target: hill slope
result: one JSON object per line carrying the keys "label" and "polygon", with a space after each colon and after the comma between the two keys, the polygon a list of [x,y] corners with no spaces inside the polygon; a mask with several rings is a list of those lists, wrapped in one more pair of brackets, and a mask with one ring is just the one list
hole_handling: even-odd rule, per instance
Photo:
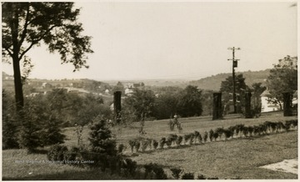
{"label": "hill slope", "polygon": [[[198,88],[208,90],[219,91],[220,89],[221,83],[223,80],[224,82],[227,77],[232,76],[232,73],[223,73],[215,75],[209,77],[203,78],[199,80],[192,81],[191,80],[189,84],[196,86],[198,86]],[[243,77],[246,78],[245,81],[248,86],[250,86],[254,83],[262,82],[264,85],[266,80],[269,75],[270,69],[266,69],[268,70],[257,71],[237,72],[236,71],[236,75],[239,74],[243,74]]]}

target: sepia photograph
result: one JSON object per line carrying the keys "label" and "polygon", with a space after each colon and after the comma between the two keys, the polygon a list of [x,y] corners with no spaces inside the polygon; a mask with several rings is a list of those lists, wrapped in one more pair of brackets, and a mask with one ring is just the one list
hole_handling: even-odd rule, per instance
{"label": "sepia photograph", "polygon": [[259,0],[219,0],[215,1],[193,0],[91,0],[75,1],[1,1],[2,23],[2,181],[37,180],[226,180],[298,180],[298,48],[299,36],[298,1]]}

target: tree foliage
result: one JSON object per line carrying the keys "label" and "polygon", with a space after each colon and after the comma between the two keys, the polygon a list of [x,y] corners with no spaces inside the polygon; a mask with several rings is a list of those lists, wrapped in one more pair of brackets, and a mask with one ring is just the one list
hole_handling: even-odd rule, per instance
{"label": "tree foliage", "polygon": [[[249,91],[249,87],[247,86],[245,82],[245,77],[244,79],[243,74],[239,74],[235,76],[235,89],[237,105],[239,110],[242,108],[240,107],[244,105],[244,93],[247,91]],[[229,105],[233,102],[231,101],[233,98],[233,78],[232,76],[228,76],[225,81],[222,81],[220,89],[220,92],[222,92],[222,98],[224,105]]]}
{"label": "tree foliage", "polygon": [[253,106],[253,109],[257,112],[255,113],[260,113],[261,111],[261,94],[266,90],[266,86],[263,86],[262,83],[254,83],[252,84],[252,88],[251,90],[253,94],[252,95],[251,102]]}
{"label": "tree foliage", "polygon": [[27,65],[31,66],[30,58],[26,57],[27,52],[33,48],[40,46],[42,42],[47,45],[50,53],[58,52],[60,55],[62,63],[70,63],[74,65],[74,71],[78,70],[83,67],[87,67],[87,53],[92,53],[90,41],[91,37],[80,35],[83,30],[82,24],[76,20],[81,10],[73,8],[74,2],[6,2],[2,4],[2,54],[7,61],[10,62],[9,58],[12,59],[14,73],[15,95],[17,110],[19,111],[23,108],[24,104],[20,66],[21,60],[25,61]]}
{"label": "tree foliage", "polygon": [[155,96],[152,90],[138,89],[136,88],[132,94],[132,95],[126,98],[124,102],[125,106],[131,108],[137,120],[142,121],[144,121],[146,117],[149,117],[153,111],[155,99]]}
{"label": "tree foliage", "polygon": [[[270,101],[274,103],[278,103],[280,106],[282,101],[283,103],[283,98],[282,93],[287,92],[294,93],[297,89],[297,82],[298,84],[297,77],[297,65],[294,64],[297,61],[297,57],[294,58],[288,56],[284,58],[280,60],[279,59],[279,64],[275,65],[274,64],[274,68],[270,70],[270,74],[267,80],[267,85],[270,95]],[[294,60],[292,59],[296,59],[294,63]]]}
{"label": "tree foliage", "polygon": [[29,151],[34,151],[35,148],[64,142],[64,135],[62,135],[62,127],[69,126],[73,126],[77,124],[82,126],[93,122],[95,118],[110,118],[111,112],[108,105],[103,104],[103,99],[98,96],[89,94],[85,95],[80,95],[76,93],[68,93],[66,89],[54,89],[45,95],[43,94],[37,95],[33,97],[26,97],[26,101],[22,110],[23,114],[23,118],[18,118],[18,115],[16,115],[15,106],[13,102],[12,94],[3,91],[3,111],[2,115],[3,121],[3,148],[16,148],[20,147],[29,149]]}
{"label": "tree foliage", "polygon": [[202,97],[202,91],[197,88],[197,86],[193,86],[189,85],[183,90],[179,93],[177,108],[178,106],[178,114],[184,117],[196,116],[200,116],[201,115],[203,111],[202,106],[202,101],[201,103]]}
{"label": "tree foliage", "polygon": [[2,93],[2,140],[2,147],[3,149],[14,148],[18,148],[19,146],[17,137],[16,133],[18,132],[18,127],[20,123],[18,121],[15,114],[15,108],[13,102],[13,95],[5,90],[3,88]]}
{"label": "tree foliage", "polygon": [[180,90],[178,88],[176,89],[167,89],[163,92],[160,93],[156,99],[155,102],[154,114],[157,119],[164,119],[173,117],[173,115],[177,112],[178,96]]}
{"label": "tree foliage", "polygon": [[98,116],[95,120],[94,124],[90,127],[91,131],[89,134],[89,139],[91,146],[93,152],[110,155],[114,155],[117,153],[116,146],[116,142],[112,137],[111,131],[109,129],[106,124],[105,120],[104,120],[99,117]]}

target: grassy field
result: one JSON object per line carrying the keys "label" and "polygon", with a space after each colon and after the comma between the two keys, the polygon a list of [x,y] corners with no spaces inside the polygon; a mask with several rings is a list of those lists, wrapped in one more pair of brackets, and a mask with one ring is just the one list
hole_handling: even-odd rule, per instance
{"label": "grassy field", "polygon": [[83,168],[67,165],[55,163],[50,163],[47,158],[45,154],[30,154],[29,156],[25,150],[4,150],[2,153],[2,179],[5,180],[80,180],[78,179],[87,180],[92,180],[99,179],[103,180],[112,179],[122,179],[115,175],[111,176],[110,174],[103,173],[98,169],[91,170],[89,169]]}
{"label": "grassy field", "polygon": [[[125,153],[140,164],[144,164],[154,162],[165,167],[166,170],[171,167],[183,168],[187,172],[193,172],[201,174],[208,177],[217,177],[223,179],[233,178],[250,179],[296,179],[297,175],[290,173],[276,172],[271,170],[259,168],[260,166],[281,161],[285,159],[298,158],[298,133],[295,129],[294,131],[272,134],[260,137],[242,138],[236,138],[226,141],[211,142],[199,145],[175,147],[170,149],[159,149],[155,151],[149,151],[132,155],[129,146]],[[4,150],[2,153],[3,160],[2,167],[2,175],[3,179],[92,179],[122,179],[119,177],[99,172],[99,170],[89,170],[66,165],[40,162],[47,160],[45,154],[32,154],[28,155],[24,150]],[[180,118],[183,128],[182,134],[176,130],[171,132],[168,125],[168,120],[150,121],[146,122],[145,127],[146,134],[141,137],[151,138],[158,140],[171,134],[176,134],[181,135],[192,132],[196,130],[202,134],[206,131],[220,127],[226,128],[238,124],[253,125],[257,125],[266,121],[283,121],[297,118],[295,117],[283,117],[281,113],[276,113],[264,114],[259,118],[249,119],[245,119],[238,115],[230,115],[221,120],[216,120],[212,121],[211,117]],[[139,123],[134,123],[131,127],[112,127],[112,131],[118,142],[128,145],[128,140],[141,136],[138,133]],[[74,127],[70,128],[65,128],[64,133],[68,136],[64,144],[68,146],[77,146],[77,140],[76,133]],[[83,131],[83,143],[88,145],[88,136],[89,130],[86,126]]]}

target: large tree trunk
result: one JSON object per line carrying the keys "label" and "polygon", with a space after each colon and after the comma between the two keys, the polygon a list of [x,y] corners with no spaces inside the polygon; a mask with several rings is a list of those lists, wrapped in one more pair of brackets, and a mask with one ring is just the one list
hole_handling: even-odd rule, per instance
{"label": "large tree trunk", "polygon": [[19,57],[20,47],[18,39],[18,29],[19,23],[18,16],[19,18],[18,11],[16,10],[13,15],[13,17],[11,23],[12,36],[13,48],[13,52],[12,57],[13,61],[14,81],[15,91],[16,109],[19,114],[22,109],[23,109],[24,103],[23,92],[21,76],[20,65],[20,61]]}
{"label": "large tree trunk", "polygon": [[13,64],[14,78],[15,94],[16,106],[17,112],[21,111],[24,105],[23,89],[22,84],[21,74],[19,62],[18,57],[14,57],[13,60]]}

